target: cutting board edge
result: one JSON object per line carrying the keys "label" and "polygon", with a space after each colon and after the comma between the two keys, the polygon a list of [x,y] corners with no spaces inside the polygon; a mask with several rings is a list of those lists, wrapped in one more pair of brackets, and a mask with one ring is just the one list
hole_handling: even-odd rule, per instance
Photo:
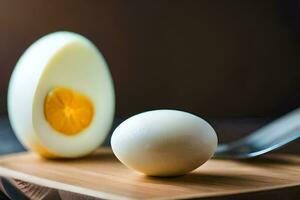
{"label": "cutting board edge", "polygon": [[[2,166],[0,166],[0,176],[7,178],[17,179],[26,182],[44,187],[66,191],[69,191],[75,193],[89,196],[99,198],[104,198],[109,200],[120,199],[120,200],[125,199],[129,199],[122,196],[121,196],[103,192],[95,191],[97,190],[87,189],[79,186],[75,186],[47,179],[38,177],[28,174],[9,169]],[[83,192],[78,192],[80,191],[85,191]]]}
{"label": "cutting board edge", "polygon": [[[200,199],[204,198],[221,197],[229,196],[233,195],[246,194],[260,192],[275,190],[288,188],[291,187],[299,187],[300,189],[300,183],[298,184],[290,184],[278,186],[268,187],[257,189],[249,190],[251,189],[244,190],[240,190],[240,192],[223,192],[222,194],[218,194],[212,195],[210,194],[204,195],[200,197],[196,194],[190,195],[184,194],[186,195],[179,196],[179,195],[174,198],[175,199]],[[169,200],[172,198],[150,198],[146,200]]]}

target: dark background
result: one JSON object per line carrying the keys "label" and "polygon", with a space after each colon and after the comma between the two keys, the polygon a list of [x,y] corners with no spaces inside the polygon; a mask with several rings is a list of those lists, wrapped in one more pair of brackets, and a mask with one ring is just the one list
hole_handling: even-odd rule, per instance
{"label": "dark background", "polygon": [[6,99],[7,87],[10,75],[17,60],[27,47],[38,38],[50,32],[65,30],[77,32],[89,38],[99,47],[106,58],[111,70],[114,79],[117,99],[117,117],[126,117],[146,110],[160,108],[174,108],[188,111],[204,117],[222,118],[227,117],[276,117],[298,106],[300,101],[300,62],[299,53],[300,49],[298,29],[299,1],[228,0],[224,1],[178,1],[149,1],[130,0],[126,1],[116,0],[105,1],[91,0],[63,0],[29,0],[25,1],[11,0],[0,0],[0,113],[6,113]]}
{"label": "dark background", "polygon": [[[118,0],[28,0],[24,1],[14,0],[0,0],[0,154],[22,150],[23,149],[15,139],[7,118],[6,97],[9,78],[16,62],[25,49],[40,37],[51,32],[63,30],[77,32],[91,39],[101,50],[110,66],[116,89],[116,119],[115,126],[127,117],[150,109],[169,108],[184,110],[205,118],[216,129],[220,143],[229,142],[245,135],[271,121],[275,118],[299,106],[300,96],[300,0],[228,0],[224,1],[204,0],[169,1],[131,0],[124,1]],[[300,153],[299,141],[281,150],[290,153]],[[105,145],[110,145],[108,137]]]}

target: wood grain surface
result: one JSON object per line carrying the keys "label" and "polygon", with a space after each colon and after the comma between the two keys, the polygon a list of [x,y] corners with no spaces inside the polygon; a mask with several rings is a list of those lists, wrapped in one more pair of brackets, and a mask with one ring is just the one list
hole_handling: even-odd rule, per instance
{"label": "wood grain surface", "polygon": [[64,160],[46,160],[33,153],[22,153],[9,155],[0,157],[0,176],[19,180],[45,187],[82,194],[87,196],[108,199],[165,199],[202,198],[270,190],[295,186],[300,186],[300,157],[295,155],[281,154],[275,154],[261,157],[257,159],[244,161],[218,160],[211,160],[193,172],[184,176],[169,178],[148,177],[137,173],[127,168],[119,162],[108,148],[103,148],[88,157],[80,159]]}

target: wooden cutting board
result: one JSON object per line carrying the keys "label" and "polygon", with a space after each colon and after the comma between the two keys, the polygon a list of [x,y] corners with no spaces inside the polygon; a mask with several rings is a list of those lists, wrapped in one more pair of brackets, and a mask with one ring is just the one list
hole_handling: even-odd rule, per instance
{"label": "wooden cutting board", "polygon": [[0,157],[0,176],[7,177],[50,188],[81,194],[87,196],[108,199],[167,199],[200,198],[269,190],[300,185],[300,156],[290,155],[276,154],[260,157],[259,159],[243,161],[221,160],[211,160],[193,172],[184,176],[169,178],[162,178],[148,177],[133,171],[124,166],[115,158],[110,149],[103,148],[86,158],[71,160],[46,160],[33,153],[22,153],[9,155]]}

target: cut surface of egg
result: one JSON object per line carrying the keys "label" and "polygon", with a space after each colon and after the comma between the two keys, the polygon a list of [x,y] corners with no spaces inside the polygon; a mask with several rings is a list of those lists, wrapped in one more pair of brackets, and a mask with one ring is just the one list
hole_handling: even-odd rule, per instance
{"label": "cut surface of egg", "polygon": [[211,158],[214,153],[217,146],[217,137],[213,128],[205,121],[199,117],[182,111],[172,110],[156,110],[142,113],[134,116],[126,120],[116,128],[112,135],[111,142],[113,151],[118,159],[124,164],[129,167],[147,175],[154,176],[175,176],[185,174],[197,168]]}
{"label": "cut surface of egg", "polygon": [[17,137],[24,146],[46,157],[78,157],[86,155],[98,147],[105,139],[111,127],[114,115],[115,103],[115,98],[113,84],[109,69],[102,55],[96,47],[86,38],[78,34],[70,32],[57,32],[46,35],[35,42],[26,50],[17,63],[14,70],[9,84],[8,95],[8,112],[11,125]]}

